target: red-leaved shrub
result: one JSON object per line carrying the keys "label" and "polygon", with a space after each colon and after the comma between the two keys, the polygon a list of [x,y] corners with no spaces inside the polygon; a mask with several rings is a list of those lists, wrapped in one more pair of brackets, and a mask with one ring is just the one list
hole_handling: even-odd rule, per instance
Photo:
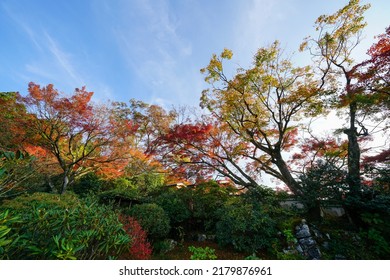
{"label": "red-leaved shrub", "polygon": [[119,219],[123,225],[123,227],[126,232],[132,239],[132,244],[129,251],[131,258],[139,260],[146,260],[151,258],[152,250],[151,244],[147,240],[147,232],[143,230],[141,226],[135,218],[125,215],[120,215]]}

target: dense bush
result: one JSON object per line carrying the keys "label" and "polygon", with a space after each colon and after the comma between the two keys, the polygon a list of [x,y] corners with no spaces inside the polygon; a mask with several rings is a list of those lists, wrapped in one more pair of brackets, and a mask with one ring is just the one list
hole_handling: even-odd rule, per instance
{"label": "dense bush", "polygon": [[155,241],[163,238],[167,236],[170,230],[170,221],[168,216],[165,212],[163,208],[154,203],[147,203],[143,204],[139,204],[135,205],[130,209],[124,212],[135,218],[141,225],[143,229],[147,231],[148,237]]}
{"label": "dense bush", "polygon": [[241,200],[227,204],[221,211],[221,218],[216,227],[216,237],[218,242],[221,246],[232,245],[236,250],[254,254],[257,250],[264,249],[268,249],[272,244],[276,235],[276,229],[275,222],[259,207],[257,207],[252,204],[243,204]]}
{"label": "dense bush", "polygon": [[131,239],[132,240],[132,244],[129,250],[130,257],[133,259],[142,260],[147,260],[151,258],[152,250],[151,244],[147,241],[147,233],[142,228],[138,221],[131,217],[126,215],[121,215],[119,219],[123,225],[124,229]]}
{"label": "dense bush", "polygon": [[140,190],[141,194],[145,196],[150,195],[154,193],[159,192],[164,184],[165,180],[165,176],[163,174],[159,173],[147,172],[148,173],[144,173],[128,178],[132,185],[136,186],[138,190]]}
{"label": "dense bush", "polygon": [[0,212],[0,259],[4,259],[9,254],[10,250],[11,247],[17,242],[19,238],[15,232],[12,228],[14,223],[20,222],[20,221],[19,217],[9,215],[9,211],[5,209],[5,211]]}
{"label": "dense bush", "polygon": [[116,189],[112,189],[105,191],[101,192],[98,196],[101,203],[108,204],[112,204],[117,207],[128,208],[134,203],[139,203],[143,199],[140,195],[138,190],[134,188],[114,188]]}
{"label": "dense bush", "polygon": [[97,194],[102,188],[105,182],[94,173],[88,173],[82,177],[75,181],[75,182],[72,186],[73,192],[80,196],[81,197],[85,197],[89,194]]}
{"label": "dense bush", "polygon": [[110,181],[107,185],[106,190],[99,194],[100,201],[104,203],[113,203],[117,206],[128,208],[134,203],[140,203],[147,202],[154,194],[158,193],[161,189],[161,185],[164,177],[158,174],[148,173],[132,177],[121,177]]}
{"label": "dense bush", "polygon": [[14,152],[0,150],[0,200],[17,196],[26,192],[36,190],[41,184],[36,185],[36,181],[40,181],[42,179],[40,175],[37,171],[34,164],[36,160],[36,158],[20,151]]}
{"label": "dense bush", "polygon": [[302,193],[299,197],[302,202],[310,209],[319,205],[321,201],[326,201],[334,203],[341,203],[343,195],[347,191],[348,187],[346,179],[347,175],[346,171],[339,168],[328,162],[317,162],[317,164],[308,170],[305,174],[300,176],[300,182],[302,190]]}
{"label": "dense bush", "polygon": [[183,192],[180,190],[169,190],[160,194],[160,195],[153,199],[155,203],[162,207],[169,217],[172,225],[177,225],[189,219],[191,215],[190,211],[184,197],[182,196]]}
{"label": "dense bush", "polygon": [[89,198],[82,200],[71,194],[58,195],[43,193],[36,193],[30,196],[21,197],[2,203],[1,208],[10,210],[10,214],[20,216],[21,222],[16,224],[12,228],[20,238],[12,247],[4,258],[15,259],[105,259],[117,256],[129,247],[131,241],[118,220],[117,214],[108,207],[98,205],[93,199]]}
{"label": "dense bush", "polygon": [[193,190],[192,195],[192,211],[193,217],[197,220],[198,224],[202,227],[201,230],[205,230],[210,232],[214,232],[215,230],[216,223],[220,220],[222,212],[217,210],[221,209],[228,200],[233,200],[236,198],[230,194],[235,190],[228,188],[223,188],[219,186],[215,181],[211,181],[199,185]]}

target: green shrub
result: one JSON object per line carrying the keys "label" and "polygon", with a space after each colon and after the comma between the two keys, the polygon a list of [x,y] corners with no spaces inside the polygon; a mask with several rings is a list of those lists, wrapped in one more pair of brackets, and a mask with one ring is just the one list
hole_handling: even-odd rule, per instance
{"label": "green shrub", "polygon": [[54,194],[41,192],[37,192],[30,195],[21,196],[11,200],[7,200],[2,203],[0,207],[4,209],[10,209],[14,212],[26,213],[34,207],[44,208],[48,209],[55,208],[68,209],[77,207],[80,203],[80,199],[72,192],[68,192],[62,195],[58,194]]}
{"label": "green shrub", "polygon": [[364,239],[367,243],[366,246],[367,250],[373,253],[373,258],[378,259],[389,259],[390,257],[390,246],[386,239],[385,238],[382,233],[377,230],[372,228],[373,229],[370,229],[366,232],[364,231],[360,233],[360,237]]}
{"label": "green shrub", "polygon": [[106,259],[120,254],[129,247],[131,241],[118,220],[117,214],[107,206],[100,206],[92,198],[78,199],[75,195],[67,194],[62,196],[44,193],[36,193],[30,196],[20,197],[6,202],[0,207],[8,209],[14,215],[19,215],[22,221],[12,228],[20,237],[17,243],[12,246],[8,258],[13,259]]}
{"label": "green shrub", "polygon": [[216,238],[219,244],[223,246],[231,244],[236,250],[250,253],[254,253],[260,249],[269,249],[273,241],[276,231],[275,223],[260,207],[255,207],[251,204],[243,204],[238,201],[238,202],[227,204],[221,211],[221,219],[217,224]]}
{"label": "green shrub", "polygon": [[137,187],[144,196],[146,196],[159,192],[164,184],[165,180],[165,175],[164,175],[160,173],[146,172],[148,173],[144,173],[128,178],[128,179],[133,185]]}
{"label": "green shrub", "polygon": [[307,172],[299,177],[302,192],[299,198],[308,209],[319,208],[320,203],[325,201],[335,203],[341,203],[343,200],[343,195],[348,189],[346,178],[347,176],[346,171],[339,168],[331,162],[325,162],[319,161],[313,166]]}
{"label": "green shrub", "polygon": [[141,225],[144,230],[148,232],[148,237],[155,241],[161,239],[165,238],[168,234],[170,230],[170,221],[168,216],[165,212],[163,208],[154,203],[147,203],[143,204],[139,204],[135,205],[130,209],[125,212],[135,218]]}
{"label": "green shrub", "polygon": [[190,218],[191,214],[190,210],[188,209],[187,205],[178,191],[168,191],[161,194],[154,199],[153,200],[155,203],[162,207],[169,217],[172,225],[177,225],[185,221]]}
{"label": "green shrub", "polygon": [[190,260],[216,260],[217,258],[216,254],[215,253],[215,249],[214,249],[207,247],[199,247],[189,246],[188,249],[192,254],[190,258],[192,259]]}
{"label": "green shrub", "polygon": [[0,200],[20,195],[29,191],[34,191],[37,187],[34,181],[42,179],[40,175],[34,167],[35,157],[29,155],[20,151],[13,152],[0,150]]}
{"label": "green shrub", "polygon": [[227,201],[237,199],[229,194],[234,190],[227,188],[223,188],[219,186],[215,181],[211,181],[199,185],[193,190],[192,201],[192,208],[193,216],[197,221],[202,228],[201,230],[207,230],[205,231],[215,232],[216,223],[220,220],[220,216],[221,212],[217,210],[222,208]]}
{"label": "green shrub", "polygon": [[15,216],[13,217],[9,214],[9,210],[4,210],[6,211],[0,212],[0,259],[7,259],[11,248],[13,244],[17,242],[19,238],[18,237],[14,232],[12,228],[14,223],[20,222],[20,221],[19,217]]}
{"label": "green shrub", "polygon": [[141,200],[141,198],[138,190],[134,188],[126,188],[128,189],[120,188],[116,188],[114,189],[108,190],[103,192],[99,194],[99,200],[101,203],[108,204],[113,204],[116,206],[125,207],[123,208],[129,207],[135,202],[139,203]]}
{"label": "green shrub", "polygon": [[102,189],[103,185],[103,180],[100,178],[94,173],[88,173],[82,177],[77,180],[72,186],[73,192],[80,196],[81,197],[86,197],[89,193],[96,194]]}

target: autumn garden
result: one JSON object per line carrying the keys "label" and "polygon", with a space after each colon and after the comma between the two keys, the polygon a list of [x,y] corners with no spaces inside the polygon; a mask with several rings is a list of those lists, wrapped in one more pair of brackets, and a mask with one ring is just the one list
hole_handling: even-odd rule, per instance
{"label": "autumn garden", "polygon": [[[219,55],[212,55],[210,63],[201,71],[205,79],[205,90],[201,93],[200,108],[173,107],[169,109],[132,99],[128,102],[95,102],[86,87],[76,88],[72,94],[64,93],[51,84],[43,85],[29,82],[27,93],[0,92],[0,259],[75,259],[79,260],[102,259],[276,259],[390,259],[390,152],[388,134],[390,103],[390,27],[377,36],[367,51],[367,58],[361,61],[353,56],[353,50],[360,45],[366,24],[363,13],[370,7],[353,0],[333,14],[318,17],[312,35],[303,40],[298,54],[306,57],[309,64],[302,66],[293,61],[294,56],[285,52],[279,42],[259,48],[250,67],[243,69],[231,62],[233,51],[226,49]],[[327,135],[320,134],[325,128],[317,128],[315,120],[325,119],[331,113],[340,120],[340,127]],[[326,210],[339,209],[340,215],[331,215]],[[299,228],[307,229],[308,236],[299,235]],[[312,244],[305,249],[301,238]]]}

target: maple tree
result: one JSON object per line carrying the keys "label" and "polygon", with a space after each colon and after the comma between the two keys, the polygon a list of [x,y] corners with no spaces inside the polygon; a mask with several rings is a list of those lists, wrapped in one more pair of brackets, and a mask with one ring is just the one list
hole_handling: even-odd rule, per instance
{"label": "maple tree", "polygon": [[[359,99],[360,109],[360,115],[366,118],[366,116],[376,124],[375,127],[380,127],[379,131],[386,133],[389,126],[389,120],[388,116],[390,111],[390,27],[387,27],[385,33],[378,36],[378,42],[374,43],[368,51],[370,58],[356,65],[352,70],[355,81],[352,87]],[[371,163],[379,163],[389,161],[390,148],[388,146],[387,149],[382,150],[375,155],[369,156],[365,156],[363,159],[363,164]]]}
{"label": "maple tree", "polygon": [[[187,122],[174,125],[165,133],[156,138],[153,150],[148,151],[157,158],[170,172],[174,174],[177,180],[193,180],[198,182],[207,179],[211,173],[215,170],[223,174],[227,167],[223,160],[219,160],[218,151],[221,152],[222,145],[220,136],[223,131],[208,123],[202,122],[191,123]],[[234,144],[234,140],[227,143],[230,147]],[[225,156],[228,161],[230,156]],[[226,153],[229,150],[225,149]]]}
{"label": "maple tree", "polygon": [[390,102],[389,98],[390,92],[390,27],[387,27],[385,33],[378,36],[378,42],[374,43],[368,51],[370,58],[354,66],[352,70],[356,82],[352,86],[354,91],[363,95],[362,98],[366,97],[365,101],[370,109],[374,109],[377,112],[383,110],[390,110]]}
{"label": "maple tree", "polygon": [[265,172],[282,181],[295,193],[299,192],[299,184],[293,176],[286,161],[283,157],[283,152],[289,151],[296,144],[299,121],[307,115],[316,115],[323,110],[321,99],[317,97],[323,85],[314,80],[310,67],[294,67],[290,60],[283,58],[279,43],[275,42],[267,48],[260,48],[256,54],[251,69],[238,69],[238,73],[231,78],[227,77],[223,65],[224,61],[231,59],[233,54],[230,50],[225,49],[220,56],[213,55],[208,66],[200,71],[206,75],[205,79],[212,87],[203,91],[201,99],[201,107],[209,109],[210,115],[196,121],[176,125],[160,139],[167,144],[164,156],[174,159],[182,167],[188,164],[199,164],[207,169],[197,171],[209,173],[213,170],[229,178],[234,182],[245,187],[258,186],[261,172]]}
{"label": "maple tree", "polygon": [[[361,151],[359,146],[358,137],[367,135],[367,130],[358,118],[359,101],[357,93],[353,86],[354,70],[354,62],[352,58],[352,50],[359,44],[362,30],[366,26],[363,15],[370,5],[360,5],[359,0],[351,0],[348,4],[333,14],[329,15],[321,15],[316,21],[316,31],[319,33],[317,38],[307,37],[301,46],[301,50],[308,48],[315,59],[316,57],[317,69],[324,80],[337,97],[334,108],[347,107],[348,111],[349,125],[342,131],[348,136],[348,181],[350,190],[352,194],[358,194],[361,187],[360,164]],[[338,87],[338,82],[342,78],[344,81],[344,87]]]}
{"label": "maple tree", "polygon": [[267,48],[260,48],[255,55],[253,67],[246,70],[240,68],[237,73],[231,80],[226,77],[223,67],[223,59],[231,59],[232,53],[226,49],[219,57],[213,56],[208,66],[201,71],[207,74],[206,79],[212,85],[212,89],[203,91],[201,105],[208,108],[219,121],[227,124],[228,128],[240,139],[247,144],[246,152],[241,156],[250,161],[246,169],[259,172],[263,171],[284,182],[293,193],[299,193],[300,188],[299,184],[292,174],[282,153],[288,151],[296,145],[299,122],[308,115],[314,116],[323,111],[323,104],[319,94],[322,90],[323,84],[314,79],[313,73],[310,67],[294,67],[291,61],[282,57],[282,52],[277,41]]}
{"label": "maple tree", "polygon": [[343,141],[339,143],[335,138],[329,136],[325,138],[321,138],[315,137],[312,134],[311,137],[303,140],[299,146],[299,152],[294,153],[291,158],[289,162],[293,168],[294,172],[300,175],[304,175],[311,168],[316,167],[319,163],[322,165],[330,165],[334,167],[334,169],[343,170],[347,164],[346,162],[347,158],[348,150],[348,141]]}
{"label": "maple tree", "polygon": [[21,104],[17,103],[18,92],[0,92],[0,119],[1,117],[0,128],[1,133],[0,136],[0,150],[7,151],[15,151],[21,148],[21,144],[27,136],[25,129],[18,124],[20,120],[27,117],[26,108]]}
{"label": "maple tree", "polygon": [[32,118],[27,120],[23,125],[36,136],[28,139],[32,146],[48,153],[51,161],[56,163],[61,172],[62,181],[60,191],[64,193],[75,178],[94,170],[108,174],[120,174],[127,163],[128,155],[128,145],[137,127],[132,122],[119,116],[111,107],[91,104],[91,98],[94,92],[89,92],[84,88],[76,89],[73,95],[69,97],[64,96],[50,84],[42,87],[34,83],[30,83],[28,89],[29,94],[25,97],[19,97],[19,101],[26,107]]}
{"label": "maple tree", "polygon": [[[316,22],[317,38],[307,37],[301,46],[301,50],[309,49],[314,59],[313,67],[294,67],[291,61],[282,57],[278,42],[267,48],[260,48],[254,58],[253,65],[248,69],[239,68],[236,74],[229,78],[225,70],[225,61],[232,59],[233,53],[226,49],[219,56],[213,55],[208,66],[201,70],[206,76],[205,80],[211,85],[210,89],[204,90],[201,99],[201,107],[210,110],[210,116],[194,121],[175,125],[161,137],[158,147],[166,162],[173,164],[174,171],[189,176],[202,177],[215,171],[229,178],[237,184],[245,186],[257,185],[259,175],[262,171],[284,182],[294,194],[300,193],[301,186],[292,169],[298,167],[303,170],[315,167],[318,157],[340,170],[344,169],[345,158],[348,171],[347,176],[351,193],[358,193],[361,183],[360,169],[362,149],[358,143],[368,138],[368,130],[363,123],[364,118],[378,119],[375,113],[382,112],[384,107],[388,105],[388,38],[386,34],[379,37],[380,41],[370,49],[371,60],[355,65],[352,56],[352,51],[360,42],[360,36],[365,24],[363,14],[370,5],[360,5],[359,1],[352,0],[344,7],[332,15],[321,15]],[[300,124],[306,118],[327,113],[330,108],[340,110],[348,108],[349,126],[343,130],[349,140],[338,143],[330,137],[323,139],[312,138],[306,139],[300,154],[295,153],[290,162],[285,159],[285,153],[298,146],[297,141]],[[343,77],[345,82],[344,86],[339,87]]]}
{"label": "maple tree", "polygon": [[114,109],[117,115],[135,124],[137,128],[133,135],[133,139],[130,151],[130,155],[131,159],[125,168],[124,176],[131,177],[139,177],[152,175],[152,174],[160,176],[167,175],[168,171],[157,159],[157,157],[153,155],[152,151],[156,150],[156,139],[167,131],[176,118],[176,114],[173,110],[167,111],[160,106],[148,104],[142,101],[131,99],[128,104],[124,102],[113,102]]}

